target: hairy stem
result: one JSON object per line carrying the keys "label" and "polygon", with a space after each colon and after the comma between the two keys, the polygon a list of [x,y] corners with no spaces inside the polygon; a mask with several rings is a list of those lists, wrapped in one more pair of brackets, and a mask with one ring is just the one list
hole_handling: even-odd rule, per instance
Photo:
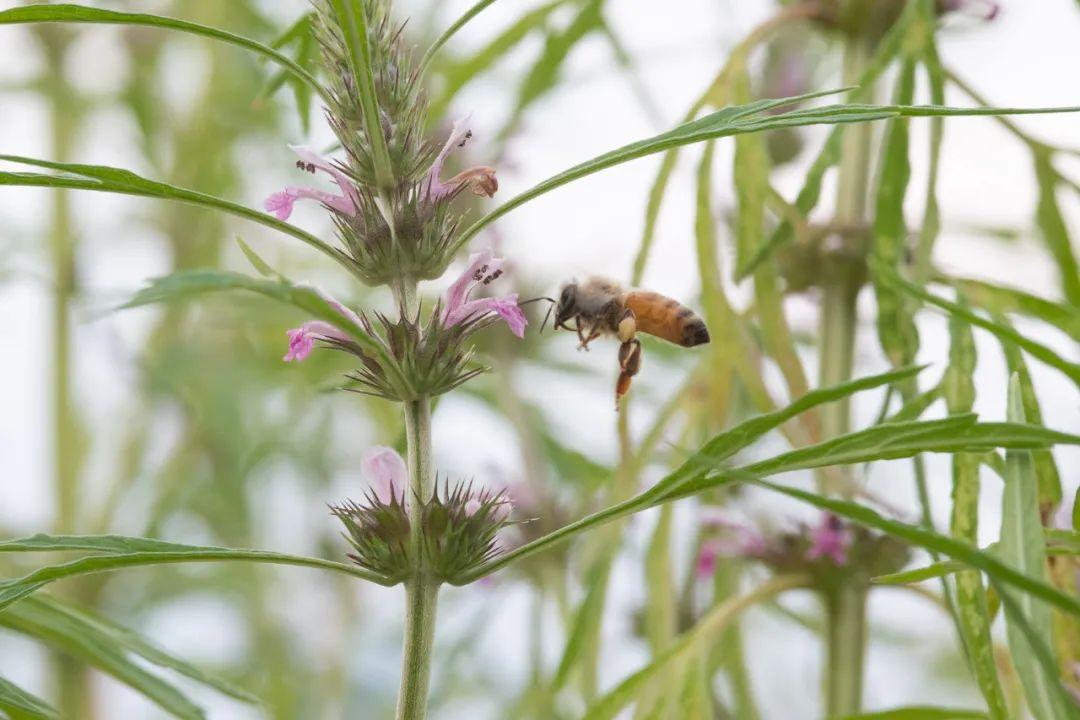
{"label": "hairy stem", "polygon": [[406,604],[402,671],[396,716],[397,720],[423,720],[426,716],[439,582],[428,572],[423,551],[423,503],[430,499],[434,490],[434,478],[431,462],[431,403],[428,397],[404,403],[407,443],[407,462],[409,470],[409,512],[411,532],[410,553],[418,565],[416,572],[405,584]]}

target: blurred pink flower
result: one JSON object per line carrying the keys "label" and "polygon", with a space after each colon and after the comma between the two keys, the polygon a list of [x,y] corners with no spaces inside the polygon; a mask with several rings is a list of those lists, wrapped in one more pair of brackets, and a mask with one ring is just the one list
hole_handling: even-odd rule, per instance
{"label": "blurred pink flower", "polygon": [[314,174],[316,169],[324,171],[330,175],[341,191],[340,195],[334,193],[307,187],[288,186],[282,191],[275,193],[268,197],[264,204],[265,209],[276,216],[280,220],[287,220],[292,212],[294,203],[299,199],[311,199],[319,201],[342,214],[351,215],[356,214],[358,197],[352,182],[332,161],[317,154],[307,147],[289,146],[301,158],[297,163],[297,167]]}
{"label": "blurred pink flower", "polygon": [[712,577],[715,571],[718,559],[721,555],[721,548],[722,542],[714,538],[705,541],[700,548],[695,565],[695,572],[698,578],[705,579]]}
{"label": "blurred pink flower", "polygon": [[[496,522],[503,522],[508,518],[512,509],[512,505],[510,499],[504,495],[497,497],[495,502],[490,511],[489,517]],[[476,514],[484,504],[480,499],[473,497],[466,501],[464,508],[465,514],[470,517]]]}
{"label": "blurred pink flower", "polygon": [[408,502],[403,490],[407,487],[407,469],[405,463],[399,454],[389,446],[375,445],[365,449],[361,462],[362,473],[380,502],[388,504],[397,496],[403,497],[403,501]]}
{"label": "blurred pink flower", "polygon": [[852,541],[852,535],[850,529],[845,526],[839,518],[831,513],[827,513],[823,516],[821,524],[810,532],[811,545],[806,554],[806,560],[814,560],[824,557],[828,557],[838,566],[847,564],[847,551]]}
{"label": "blurred pink flower", "polygon": [[498,182],[493,168],[485,166],[474,167],[460,173],[444,183],[440,178],[446,158],[454,147],[463,147],[472,134],[467,125],[469,117],[456,121],[446,142],[434,161],[421,186],[423,197],[430,202],[436,202],[456,192],[463,187],[470,187],[475,195],[492,197],[498,189]]}
{"label": "blurred pink flower", "polygon": [[997,17],[1001,10],[1001,4],[993,0],[942,0],[941,7],[943,12],[960,12],[989,21],[993,20]]}
{"label": "blurred pink flower", "polygon": [[469,296],[478,285],[488,285],[502,274],[503,260],[495,258],[489,249],[470,255],[469,265],[459,278],[452,284],[443,297],[442,321],[447,328],[491,312],[495,312],[506,321],[511,330],[517,337],[522,338],[527,324],[527,318],[519,306],[516,293],[500,297],[486,297],[470,300]]}
{"label": "blurred pink flower", "polygon": [[720,531],[721,535],[716,540],[716,549],[719,554],[726,557],[759,557],[765,554],[768,548],[767,540],[759,531],[749,525],[732,520],[723,508],[712,505],[706,505],[701,508],[700,515],[700,522],[704,527]]}

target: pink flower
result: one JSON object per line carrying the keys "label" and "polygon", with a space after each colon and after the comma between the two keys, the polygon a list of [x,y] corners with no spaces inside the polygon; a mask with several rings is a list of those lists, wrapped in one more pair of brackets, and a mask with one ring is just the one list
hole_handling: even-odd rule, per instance
{"label": "pink flower", "polygon": [[[496,522],[501,522],[505,520],[509,517],[511,510],[511,503],[509,499],[504,496],[497,498],[490,511],[489,517]],[[464,511],[467,517],[473,517],[481,508],[483,504],[480,499],[474,497],[467,500],[464,506]]]}
{"label": "pink flower", "polygon": [[[302,361],[310,355],[316,340],[326,340],[345,341],[349,340],[348,334],[331,324],[323,321],[314,320],[303,323],[300,327],[288,330],[289,348],[283,359],[285,362],[296,361]],[[297,286],[310,288],[356,327],[362,327],[361,320],[357,314],[318,288],[311,286]]]}
{"label": "pink flower", "polygon": [[516,294],[511,294],[501,297],[486,297],[470,300],[469,296],[478,285],[488,285],[502,274],[503,260],[495,258],[490,250],[471,254],[468,267],[446,292],[443,299],[442,323],[448,327],[494,312],[506,321],[511,330],[517,337],[522,338],[528,320],[518,304]]}
{"label": "pink flower", "polygon": [[720,536],[710,539],[707,543],[712,553],[717,557],[744,558],[762,557],[768,552],[768,543],[765,537],[751,526],[731,520],[722,508],[709,505],[701,508],[700,522],[706,528],[718,531]]}
{"label": "pink flower", "polygon": [[285,362],[296,361],[304,361],[312,351],[315,340],[321,339],[338,340],[347,340],[348,336],[329,323],[321,321],[309,321],[297,328],[288,330],[289,348],[283,359]]}
{"label": "pink flower", "polygon": [[402,497],[403,501],[407,501],[404,490],[407,486],[407,469],[402,457],[390,447],[379,445],[368,447],[362,457],[361,463],[362,473],[380,502],[388,504],[396,497]]}
{"label": "pink flower", "polygon": [[720,547],[720,542],[716,539],[710,539],[703,543],[699,552],[695,567],[695,572],[698,578],[705,579],[712,577],[714,573],[719,558],[721,554]]}
{"label": "pink flower", "polygon": [[446,142],[434,161],[421,185],[423,197],[430,202],[434,203],[455,193],[464,187],[470,187],[475,195],[492,197],[498,189],[498,184],[493,167],[480,166],[465,170],[444,183],[440,178],[446,158],[454,147],[463,147],[473,133],[467,128],[468,116],[456,122]]}
{"label": "pink flower", "polygon": [[851,530],[845,527],[840,519],[831,513],[826,513],[822,519],[821,524],[810,532],[811,545],[806,554],[806,560],[814,560],[824,557],[828,557],[838,566],[847,564],[847,551],[852,541]]}
{"label": "pink flower", "polygon": [[347,215],[356,215],[358,200],[357,191],[346,174],[339,169],[332,161],[317,154],[308,148],[295,146],[289,146],[301,159],[296,163],[298,167],[314,174],[316,169],[324,171],[330,175],[341,191],[341,195],[313,188],[290,186],[268,197],[264,204],[265,209],[276,216],[280,221],[290,218],[295,201],[299,199],[311,199],[316,200],[338,212]]}
{"label": "pink flower", "polygon": [[943,0],[941,3],[942,12],[961,12],[988,21],[994,20],[1001,11],[1001,4],[993,0]]}

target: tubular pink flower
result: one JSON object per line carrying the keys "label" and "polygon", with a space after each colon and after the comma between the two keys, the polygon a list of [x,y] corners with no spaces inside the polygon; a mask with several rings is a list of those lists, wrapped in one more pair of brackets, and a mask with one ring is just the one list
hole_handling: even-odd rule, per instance
{"label": "tubular pink flower", "polygon": [[309,321],[297,328],[288,330],[289,348],[283,359],[285,362],[296,361],[304,361],[312,351],[315,340],[321,339],[340,340],[347,340],[348,336],[337,328],[330,324],[322,321]]}
{"label": "tubular pink flower", "polygon": [[503,260],[495,258],[489,249],[471,255],[469,265],[459,278],[448,289],[443,298],[443,308],[442,321],[447,328],[493,311],[506,321],[512,332],[519,338],[523,337],[527,319],[517,302],[518,297],[515,293],[500,297],[487,297],[470,300],[469,296],[478,285],[488,285],[502,274]]}
{"label": "tubular pink flower", "polygon": [[434,161],[421,185],[423,197],[428,201],[434,203],[456,192],[463,187],[470,187],[474,195],[492,197],[499,188],[495,170],[487,166],[474,167],[460,173],[445,183],[439,180],[447,157],[454,147],[463,147],[472,134],[467,125],[469,118],[465,117],[455,122],[450,135]]}
{"label": "tubular pink flower", "polygon": [[812,530],[810,535],[811,545],[806,554],[806,560],[814,560],[824,557],[828,557],[838,566],[845,565],[847,561],[847,551],[852,541],[850,529],[844,526],[841,520],[835,515],[827,512],[818,527]]}
{"label": "tubular pink flower", "polygon": [[402,496],[407,503],[407,497],[403,496],[404,489],[407,485],[407,468],[402,458],[396,451],[389,447],[380,445],[375,445],[366,449],[362,457],[361,463],[362,473],[378,499],[385,504],[391,503],[394,497]]}
{"label": "tubular pink flower", "polygon": [[268,197],[264,204],[265,209],[276,216],[279,220],[286,220],[291,215],[295,202],[300,199],[311,199],[316,200],[342,214],[355,215],[359,198],[356,190],[349,178],[332,161],[319,155],[307,147],[289,146],[301,158],[297,163],[298,167],[313,173],[318,169],[330,175],[341,191],[341,195],[313,188],[290,186]]}
{"label": "tubular pink flower", "polygon": [[[295,361],[302,361],[310,355],[316,340],[327,340],[346,341],[350,339],[348,334],[331,324],[323,321],[314,320],[306,322],[299,327],[286,331],[289,338],[289,350],[282,360],[286,362]],[[318,288],[310,285],[297,285],[311,290],[331,306],[356,327],[362,327],[361,320],[356,313]]]}

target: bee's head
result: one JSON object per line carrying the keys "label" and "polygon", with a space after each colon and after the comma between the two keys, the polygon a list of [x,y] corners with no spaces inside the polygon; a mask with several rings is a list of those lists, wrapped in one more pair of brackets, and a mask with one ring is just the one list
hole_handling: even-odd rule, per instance
{"label": "bee's head", "polygon": [[578,289],[576,281],[571,281],[562,286],[555,310],[555,320],[554,327],[557,329],[565,327],[565,323],[578,314],[577,303],[577,291]]}

